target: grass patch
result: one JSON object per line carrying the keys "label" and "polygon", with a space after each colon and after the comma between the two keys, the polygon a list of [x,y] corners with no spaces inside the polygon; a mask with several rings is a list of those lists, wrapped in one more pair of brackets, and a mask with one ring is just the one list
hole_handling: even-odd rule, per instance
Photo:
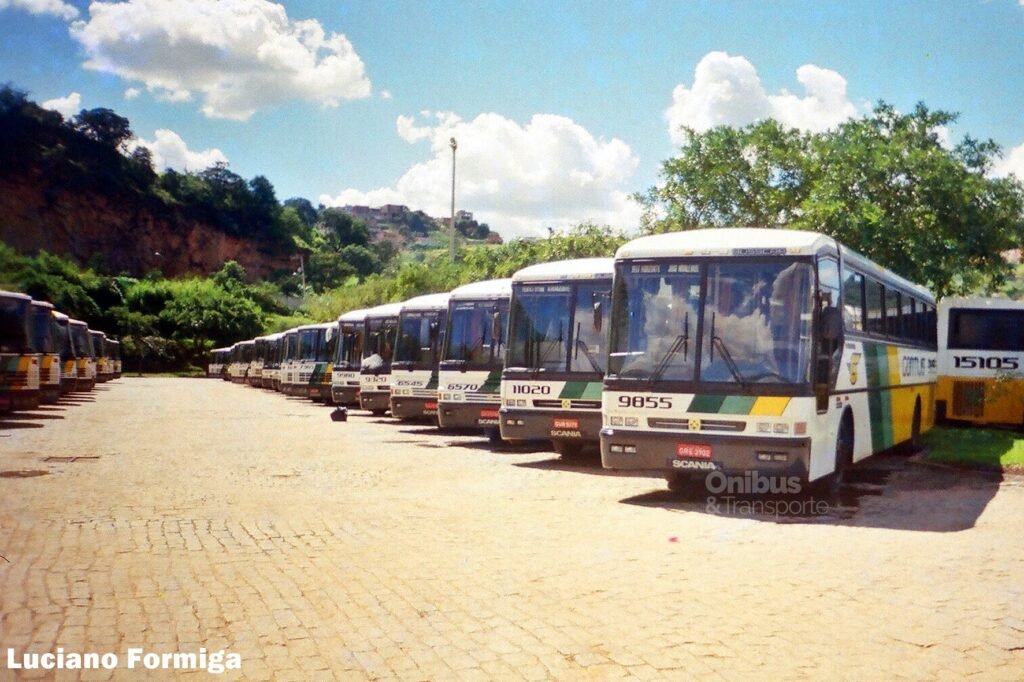
{"label": "grass patch", "polygon": [[1024,470],[1024,434],[1008,430],[966,427],[936,427],[923,436],[923,443],[927,449],[926,459],[937,462],[993,470]]}

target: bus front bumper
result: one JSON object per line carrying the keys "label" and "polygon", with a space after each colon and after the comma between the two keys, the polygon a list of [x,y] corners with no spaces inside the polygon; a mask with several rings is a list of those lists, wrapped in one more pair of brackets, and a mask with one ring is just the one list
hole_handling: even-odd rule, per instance
{"label": "bus front bumper", "polygon": [[500,426],[502,438],[508,440],[536,440],[598,442],[602,423],[600,411],[531,410],[503,407],[500,410]]}
{"label": "bus front bumper", "polygon": [[438,416],[439,426],[452,429],[499,429],[499,411],[500,405],[496,403],[465,403],[439,402]]}
{"label": "bus front bumper", "polygon": [[607,427],[600,430],[601,461],[604,468],[622,470],[640,470],[699,476],[715,471],[738,474],[748,471],[757,471],[767,475],[798,476],[805,480],[808,476],[811,444],[810,438],[776,438],[729,436],[713,436],[680,433],[646,432]]}
{"label": "bus front bumper", "polygon": [[390,399],[390,407],[392,416],[399,419],[408,419],[412,420],[419,419],[436,418],[438,414],[438,401],[436,397],[432,398],[405,396],[397,397],[392,395]]}
{"label": "bus front bumper", "polygon": [[359,400],[361,409],[376,412],[387,411],[390,407],[390,391],[360,391]]}

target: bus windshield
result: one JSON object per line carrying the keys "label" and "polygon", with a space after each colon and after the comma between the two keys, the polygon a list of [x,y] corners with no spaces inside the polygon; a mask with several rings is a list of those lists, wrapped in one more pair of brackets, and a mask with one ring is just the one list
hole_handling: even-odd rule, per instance
{"label": "bus windshield", "polygon": [[314,360],[316,356],[318,329],[305,329],[299,331],[298,338],[299,348],[297,358],[303,360]]}
{"label": "bus windshield", "polygon": [[73,325],[71,329],[77,356],[80,358],[84,357],[95,358],[96,356],[91,335],[90,335],[86,326],[82,325]]}
{"label": "bus windshield", "polygon": [[813,316],[813,269],[810,263],[780,260],[758,261],[747,259],[717,262],[627,263],[621,269],[614,288],[612,342],[609,359],[609,374],[618,378],[748,385],[756,383],[807,384],[811,376],[811,327]]}
{"label": "bus windshield", "polygon": [[317,331],[317,347],[315,359],[318,363],[331,361],[335,337],[332,335],[331,340],[328,342],[327,335],[328,329],[322,328]]}
{"label": "bus windshield", "polygon": [[553,371],[604,374],[606,333],[595,327],[594,305],[607,295],[611,282],[573,285],[565,284],[523,285],[514,296],[511,313],[508,367]]}
{"label": "bus windshield", "polygon": [[340,322],[340,336],[337,340],[335,347],[334,362],[336,367],[354,368],[358,366],[362,355],[362,337],[363,321],[357,322]]}
{"label": "bus windshield", "polygon": [[1010,309],[985,309],[953,308],[949,314],[949,333],[947,346],[951,349],[966,349],[986,351],[1018,351],[1024,348],[1024,310]]}
{"label": "bus windshield", "polygon": [[[444,361],[463,361],[468,366],[474,365],[483,366],[501,362],[505,351],[505,332],[509,307],[508,300],[458,301],[453,304],[450,323],[451,337],[445,345]],[[496,330],[497,336],[491,333]]]}
{"label": "bus windshield", "polygon": [[8,353],[20,353],[28,349],[29,343],[27,324],[28,301],[21,299],[0,297],[0,351]]}
{"label": "bus windshield", "polygon": [[416,312],[403,313],[399,322],[398,337],[394,358],[395,363],[407,363],[414,366],[431,367],[437,362],[437,356],[443,337],[443,313],[439,311]]}
{"label": "bus windshield", "polygon": [[363,358],[362,367],[368,369],[380,369],[388,370],[393,356],[397,327],[397,318],[390,317],[388,318],[375,318],[366,320],[366,336],[363,351]]}
{"label": "bus windshield", "polygon": [[31,309],[32,311],[31,329],[32,337],[32,348],[35,353],[44,353],[48,354],[54,352],[54,342],[52,334],[52,321],[53,317],[50,309],[44,307],[33,305]]}

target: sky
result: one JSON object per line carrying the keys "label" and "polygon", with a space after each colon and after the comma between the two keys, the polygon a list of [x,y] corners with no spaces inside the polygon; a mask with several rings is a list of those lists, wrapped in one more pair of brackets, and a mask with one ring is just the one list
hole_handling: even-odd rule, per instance
{"label": "sky", "polygon": [[451,211],[452,138],[456,139],[456,205],[507,237],[540,236],[587,220],[633,232],[641,211],[631,196],[657,185],[661,164],[679,152],[681,125],[703,130],[722,124],[742,126],[771,116],[800,130],[821,131],[866,114],[881,100],[909,113],[917,102],[960,115],[940,136],[951,146],[967,135],[996,141],[1005,152],[991,173],[1024,177],[1024,0],[742,0],[437,1],[251,0],[0,0],[0,80],[26,91],[33,100],[70,118],[83,109],[107,107],[129,119],[138,144],[150,147],[159,170],[198,171],[220,161],[246,179],[263,174],[275,186],[279,200],[300,196],[323,205],[400,203],[442,218]]}

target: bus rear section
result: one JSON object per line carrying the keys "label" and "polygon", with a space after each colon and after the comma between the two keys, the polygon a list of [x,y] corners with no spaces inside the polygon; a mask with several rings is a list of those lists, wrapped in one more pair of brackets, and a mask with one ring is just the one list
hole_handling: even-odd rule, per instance
{"label": "bus rear section", "polygon": [[438,366],[447,317],[450,294],[440,293],[416,297],[405,302],[399,315],[397,343],[392,368],[390,407],[392,416],[399,419],[412,420],[431,419],[436,421],[438,410]]}
{"label": "bus rear section", "polygon": [[555,451],[564,455],[577,454],[585,444],[598,444],[601,425],[601,397],[607,346],[607,327],[604,323],[609,306],[614,262],[613,258],[590,258],[539,264],[519,270],[513,277],[509,330],[509,344],[501,385],[500,429],[502,438],[507,441],[550,440]]}
{"label": "bus rear section", "polygon": [[41,355],[33,352],[31,329],[31,297],[15,292],[0,291],[0,411],[9,411],[13,409],[32,409],[38,406],[41,398],[39,374]]}
{"label": "bus rear section", "polygon": [[398,317],[401,310],[401,303],[383,305],[368,310],[364,323],[364,337],[362,358],[360,366],[360,391],[359,400],[361,409],[369,411],[375,415],[384,415],[390,407],[390,393],[391,365],[397,338]]}
{"label": "bus rear section", "polygon": [[508,312],[511,294],[511,278],[466,284],[453,290],[450,295],[448,318],[439,371],[438,390],[439,425],[443,428],[470,430],[483,430],[491,440],[500,440],[500,387],[507,335]]}
{"label": "bus rear section", "polygon": [[927,290],[903,279],[821,234],[789,230],[727,227],[641,238],[622,247],[617,254],[608,370],[603,393],[602,461],[606,468],[664,472],[672,486],[719,471],[727,475],[762,474],[807,482],[837,475],[858,460],[914,438],[931,426],[935,379],[934,334],[929,332],[929,320],[934,320],[934,300]]}
{"label": "bus rear section", "polygon": [[337,339],[335,343],[331,383],[331,394],[334,404],[348,406],[359,405],[360,379],[359,369],[362,360],[363,336],[367,309],[362,309],[342,314],[337,321]]}
{"label": "bus rear section", "polygon": [[938,419],[977,424],[1024,426],[1024,302],[1007,299],[976,297],[948,297],[940,300],[938,321],[939,361],[936,411]]}

